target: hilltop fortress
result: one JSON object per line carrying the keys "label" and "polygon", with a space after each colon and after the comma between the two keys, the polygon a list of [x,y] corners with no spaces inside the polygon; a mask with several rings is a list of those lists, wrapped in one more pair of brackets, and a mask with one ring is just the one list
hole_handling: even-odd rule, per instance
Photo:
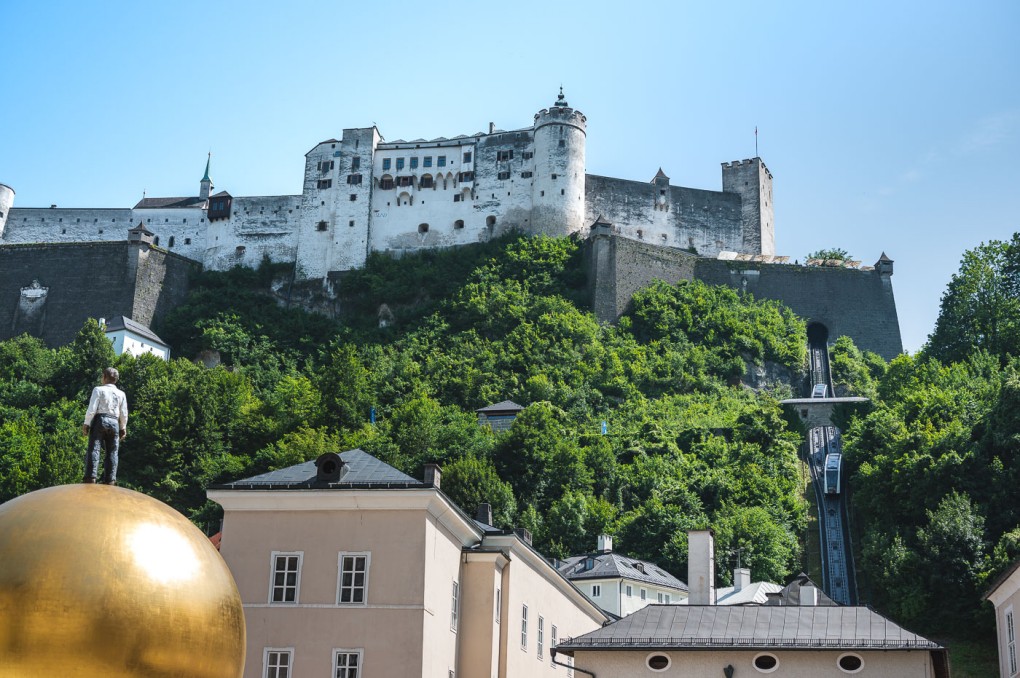
{"label": "hilltop fortress", "polygon": [[[512,131],[496,130],[447,138],[385,141],[376,127],[343,129],[342,138],[323,141],[307,152],[301,195],[243,197],[214,191],[208,160],[196,197],[144,198],[131,208],[95,209],[14,207],[14,190],[0,183],[0,264],[4,255],[18,259],[20,280],[0,272],[0,338],[15,334],[23,313],[8,310],[11,304],[40,312],[39,289],[51,289],[44,278],[55,280],[62,274],[45,263],[46,245],[126,244],[129,229],[141,224],[143,253],[158,252],[161,265],[177,271],[179,258],[215,270],[257,265],[264,259],[295,264],[297,279],[324,281],[327,292],[346,270],[361,268],[371,252],[402,253],[481,242],[508,231],[587,238],[594,307],[600,318],[613,321],[623,311],[631,293],[653,279],[703,278],[779,299],[804,297],[806,278],[829,273],[843,274],[837,287],[868,302],[861,283],[888,298],[869,309],[885,320],[879,335],[832,326],[840,313],[818,307],[843,295],[835,289],[822,289],[823,299],[791,304],[795,311],[886,356],[898,354],[901,345],[889,278],[893,262],[864,270],[821,271],[821,267],[791,266],[775,255],[772,175],[760,158],[722,163],[722,191],[673,186],[660,168],[649,183],[585,174],[586,116],[569,105],[561,91],[553,105],[535,114],[532,126]],[[137,308],[112,310],[148,324],[155,316]],[[128,252],[136,278],[153,275],[138,268],[138,257]],[[782,268],[799,273],[788,282],[775,283]],[[33,299],[5,300],[16,288]]]}

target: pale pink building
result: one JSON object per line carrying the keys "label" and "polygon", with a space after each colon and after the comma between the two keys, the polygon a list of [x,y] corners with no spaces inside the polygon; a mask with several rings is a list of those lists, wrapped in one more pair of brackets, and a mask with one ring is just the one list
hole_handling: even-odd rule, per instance
{"label": "pale pink building", "polygon": [[531,547],[528,534],[492,528],[490,515],[468,516],[440,491],[440,469],[428,466],[423,483],[358,449],[209,489],[208,496],[224,508],[221,552],[236,580],[244,606],[247,629],[246,678],[380,678],[393,677],[466,678],[567,677],[570,669],[554,664],[551,648],[564,639],[597,629],[609,618]]}

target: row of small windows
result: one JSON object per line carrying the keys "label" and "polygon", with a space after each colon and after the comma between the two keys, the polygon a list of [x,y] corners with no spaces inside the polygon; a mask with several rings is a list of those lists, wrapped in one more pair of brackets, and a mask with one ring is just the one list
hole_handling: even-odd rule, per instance
{"label": "row of small windows", "polygon": [[[367,600],[367,592],[369,580],[370,553],[338,553],[338,574],[337,605],[364,605]],[[273,604],[298,604],[300,595],[300,580],[303,557],[303,552],[283,553],[275,552],[272,556],[272,575],[269,602]]]}
{"label": "row of small windows", "polygon": [[[264,648],[263,675],[266,678],[293,678],[294,650],[290,648]],[[332,674],[335,678],[362,678],[363,649],[333,649]]]}
{"label": "row of small windows", "polygon": [[[536,657],[539,661],[543,661],[546,653],[546,627],[545,618],[539,614],[537,619],[536,638]],[[530,630],[529,625],[529,605],[523,604],[521,610],[521,650],[527,653],[528,647]],[[555,647],[558,641],[558,631],[556,625],[550,625],[549,647]],[[554,655],[550,652],[550,659],[553,669],[557,666]],[[498,610],[501,599],[499,590],[497,588],[497,610]],[[572,657],[567,660],[572,662]],[[497,622],[499,612],[497,611]]]}
{"label": "row of small windows", "polygon": [[[388,171],[392,169],[394,159],[390,158],[383,158],[382,163],[382,167],[383,171]],[[422,167],[428,168],[433,166],[433,156],[425,156],[420,159]],[[447,163],[447,156],[443,155],[436,157],[436,167],[445,167]],[[405,157],[398,157],[395,164],[397,172],[405,168]],[[419,165],[419,157],[411,157],[409,160],[409,165],[411,169],[416,169]],[[464,153],[464,162],[467,163],[471,162],[471,152]]]}
{"label": "row of small windows", "polygon": [[[763,652],[754,656],[751,663],[754,669],[760,673],[773,673],[779,668],[780,662],[777,656],[769,652]],[[837,658],[836,666],[842,673],[855,674],[860,672],[864,666],[863,658],[855,653],[844,653]],[[654,652],[646,656],[646,666],[653,672],[663,672],[670,668],[673,660],[669,654]]]}

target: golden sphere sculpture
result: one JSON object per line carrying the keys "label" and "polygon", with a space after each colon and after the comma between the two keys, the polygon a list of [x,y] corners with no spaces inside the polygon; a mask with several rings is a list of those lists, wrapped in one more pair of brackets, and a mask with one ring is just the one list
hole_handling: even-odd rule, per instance
{"label": "golden sphere sculpture", "polygon": [[245,628],[241,599],[229,570],[210,540],[175,509],[145,495],[115,486],[84,484],[59,486],[33,492],[0,505],[0,678],[26,677],[127,678],[240,678],[244,668]]}

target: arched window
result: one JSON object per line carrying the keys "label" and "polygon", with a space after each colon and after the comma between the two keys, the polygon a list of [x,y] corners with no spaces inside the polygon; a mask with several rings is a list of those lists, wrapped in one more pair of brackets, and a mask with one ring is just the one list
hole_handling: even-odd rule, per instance
{"label": "arched window", "polygon": [[462,220],[456,220],[454,223],[454,229],[460,230],[459,229],[464,229],[464,221]]}
{"label": "arched window", "polygon": [[431,174],[424,174],[419,180],[418,186],[423,189],[426,188],[435,188],[435,183]]}
{"label": "arched window", "polygon": [[418,233],[421,234],[426,234],[429,230],[429,224],[427,223],[421,223],[418,227]]}
{"label": "arched window", "polygon": [[388,190],[394,188],[394,184],[393,177],[387,174],[382,176],[379,181],[379,188],[382,190]]}
{"label": "arched window", "polygon": [[168,243],[168,247],[173,248],[175,243],[175,237],[172,235],[169,239]]}
{"label": "arched window", "polygon": [[159,246],[159,236],[155,236],[153,241],[154,245]]}
{"label": "arched window", "polygon": [[496,223],[496,217],[491,215],[486,218],[486,226],[490,228],[494,227]]}

